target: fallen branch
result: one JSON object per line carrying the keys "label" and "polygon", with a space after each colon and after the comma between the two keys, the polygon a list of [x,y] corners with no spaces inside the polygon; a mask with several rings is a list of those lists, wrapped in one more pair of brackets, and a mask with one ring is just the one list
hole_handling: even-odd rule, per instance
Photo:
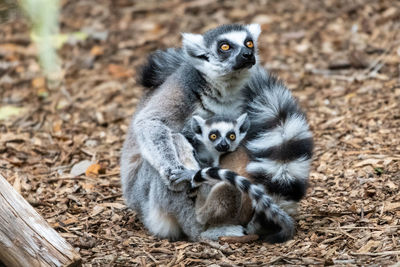
{"label": "fallen branch", "polygon": [[0,174],[0,261],[8,266],[80,266],[81,259],[77,251],[68,243],[52,228],[47,223],[22,196],[18,194],[10,184]]}

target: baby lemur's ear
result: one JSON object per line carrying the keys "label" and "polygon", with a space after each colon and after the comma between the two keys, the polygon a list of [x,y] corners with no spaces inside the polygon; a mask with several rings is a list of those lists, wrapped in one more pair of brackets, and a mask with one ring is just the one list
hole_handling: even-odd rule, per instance
{"label": "baby lemur's ear", "polygon": [[261,32],[261,28],[259,24],[248,24],[250,25],[246,25],[247,30],[250,32],[253,38],[253,41],[257,41],[258,38]]}
{"label": "baby lemur's ear", "polygon": [[238,119],[236,121],[239,128],[239,130],[242,134],[243,133],[247,132],[250,126],[250,119],[249,121],[247,113],[243,113],[245,114],[240,115]]}
{"label": "baby lemur's ear", "polygon": [[182,33],[183,41],[182,39],[183,47],[183,48],[189,56],[194,57],[201,59],[208,60],[207,51],[206,47],[204,43],[204,39],[202,35],[198,34],[184,33]]}
{"label": "baby lemur's ear", "polygon": [[202,134],[202,128],[204,127],[205,121],[204,119],[199,116],[193,116],[191,123],[191,126],[194,133],[200,135]]}

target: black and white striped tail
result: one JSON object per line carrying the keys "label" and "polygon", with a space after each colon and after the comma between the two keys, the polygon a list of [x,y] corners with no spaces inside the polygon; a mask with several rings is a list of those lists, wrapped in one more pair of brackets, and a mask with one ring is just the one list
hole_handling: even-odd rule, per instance
{"label": "black and white striped tail", "polygon": [[[197,186],[202,183],[215,180],[226,182],[234,186],[251,198],[255,209],[255,214],[263,214],[268,221],[271,221],[280,227],[280,231],[267,236],[266,241],[273,243],[284,242],[293,238],[295,230],[294,229],[294,221],[289,215],[275,204],[271,198],[265,192],[263,186],[254,184],[246,178],[235,173],[235,172],[225,169],[221,169],[217,167],[211,167],[199,170],[193,178],[192,182],[193,186]],[[261,226],[255,226],[253,221],[258,219],[260,217],[256,215],[255,216],[250,224],[250,233],[256,233]]]}
{"label": "black and white striped tail", "polygon": [[181,48],[170,48],[165,50],[158,50],[153,53],[147,58],[147,62],[141,66],[139,70],[139,74],[137,78],[139,83],[146,88],[154,89],[161,85],[171,74],[175,72],[178,68],[185,60],[185,56]]}
{"label": "black and white striped tail", "polygon": [[247,136],[245,145],[247,149],[250,161],[246,169],[252,179],[259,183],[263,184],[267,190],[271,195],[283,197],[286,200],[297,203],[305,194],[308,184],[308,180],[310,169],[313,146],[312,134],[309,128],[306,118],[299,105],[282,81],[266,72],[262,67],[256,67],[252,74],[251,80],[246,91],[248,100],[247,105],[247,111],[251,123],[251,127]]}

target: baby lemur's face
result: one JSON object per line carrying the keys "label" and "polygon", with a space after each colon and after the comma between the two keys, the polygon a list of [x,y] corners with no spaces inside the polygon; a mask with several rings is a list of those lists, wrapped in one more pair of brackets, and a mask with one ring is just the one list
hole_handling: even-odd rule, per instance
{"label": "baby lemur's face", "polygon": [[247,117],[247,114],[242,114],[239,118],[233,119],[222,117],[214,117],[210,119],[205,120],[198,116],[194,116],[192,120],[192,128],[195,134],[197,139],[201,141],[207,148],[211,152],[224,153],[228,152],[235,151],[240,143],[246,135],[248,128],[249,130],[250,123]]}

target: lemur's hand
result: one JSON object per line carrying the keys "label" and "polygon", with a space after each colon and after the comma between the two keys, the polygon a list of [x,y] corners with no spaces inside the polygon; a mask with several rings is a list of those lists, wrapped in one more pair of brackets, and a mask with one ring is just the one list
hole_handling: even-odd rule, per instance
{"label": "lemur's hand", "polygon": [[189,190],[191,187],[191,182],[193,177],[196,173],[198,171],[194,170],[188,169],[184,167],[176,169],[170,171],[169,180],[169,189],[175,191],[180,191]]}

